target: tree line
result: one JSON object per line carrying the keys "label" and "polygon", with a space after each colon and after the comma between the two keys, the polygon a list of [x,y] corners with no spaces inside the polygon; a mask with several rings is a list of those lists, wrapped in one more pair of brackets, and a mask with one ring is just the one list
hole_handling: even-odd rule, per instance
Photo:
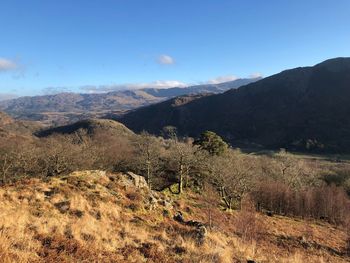
{"label": "tree line", "polygon": [[[161,190],[170,186],[176,186],[176,194],[183,194],[188,188],[199,193],[206,194],[213,191],[206,192],[208,186],[214,190],[219,206],[224,210],[240,209],[242,201],[246,196],[251,197],[258,211],[269,211],[276,214],[324,219],[337,224],[345,224],[349,217],[350,205],[349,198],[344,185],[331,180],[330,174],[324,174],[324,169],[320,167],[316,168],[311,164],[302,159],[282,151],[272,156],[245,154],[228,146],[221,137],[210,131],[205,132],[197,139],[178,137],[174,127],[164,127],[162,137],[156,137],[144,132],[138,135],[134,134],[119,136],[107,131],[102,131],[92,134],[55,135],[44,138],[37,138],[30,140],[15,138],[0,138],[0,184],[8,184],[24,178],[36,177],[45,178],[64,175],[77,170],[105,170],[115,172],[121,172],[132,171],[145,177],[150,189]],[[340,177],[344,179],[343,169]],[[339,178],[338,174],[333,178]]]}

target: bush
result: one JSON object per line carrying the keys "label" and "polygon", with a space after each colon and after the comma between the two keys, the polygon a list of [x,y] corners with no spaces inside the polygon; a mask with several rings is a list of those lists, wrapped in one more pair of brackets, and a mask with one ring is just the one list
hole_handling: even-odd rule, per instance
{"label": "bush", "polygon": [[239,234],[244,241],[250,241],[248,242],[259,240],[261,233],[265,232],[263,222],[259,218],[256,212],[255,205],[252,199],[247,195],[242,201],[241,206],[241,210],[235,219],[236,232]]}

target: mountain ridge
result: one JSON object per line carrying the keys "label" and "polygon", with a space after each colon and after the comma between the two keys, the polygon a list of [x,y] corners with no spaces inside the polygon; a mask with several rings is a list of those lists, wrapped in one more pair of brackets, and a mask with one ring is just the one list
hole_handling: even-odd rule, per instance
{"label": "mountain ridge", "polygon": [[233,144],[258,145],[269,148],[286,148],[296,150],[334,151],[350,151],[350,121],[348,117],[350,113],[350,58],[336,58],[319,63],[312,67],[301,67],[284,71],[250,84],[218,94],[197,99],[178,107],[173,107],[169,101],[153,105],[133,111],[121,117],[120,121],[130,128],[135,131],[145,130],[158,135],[163,126],[171,125],[177,127],[179,135],[196,137],[205,130],[211,130],[216,132]]}
{"label": "mountain ridge", "polygon": [[182,95],[205,93],[220,93],[232,88],[237,88],[242,85],[258,80],[259,78],[251,78],[249,79],[239,79],[224,83],[199,85],[182,88],[177,87],[166,89],[143,89],[114,91],[106,93],[85,94],[73,93],[61,93],[54,95],[49,95],[17,98],[12,100],[0,101],[0,109],[14,117],[20,119],[41,121],[49,125],[60,125],[88,118],[102,117],[111,113],[117,115],[129,110],[159,102],[174,97]]}

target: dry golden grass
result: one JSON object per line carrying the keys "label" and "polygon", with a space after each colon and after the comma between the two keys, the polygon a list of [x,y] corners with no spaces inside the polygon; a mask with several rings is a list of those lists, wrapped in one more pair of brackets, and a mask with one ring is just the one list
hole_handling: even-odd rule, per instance
{"label": "dry golden grass", "polygon": [[[213,263],[245,262],[249,259],[259,262],[349,262],[344,253],[347,237],[344,231],[327,224],[277,216],[271,217],[254,213],[254,219],[265,224],[258,237],[246,239],[241,237],[237,222],[244,219],[244,212],[222,212],[214,199],[207,196],[187,193],[180,197],[173,196],[173,206],[166,207],[160,203],[150,211],[149,200],[150,192],[146,189],[137,189],[132,186],[125,186],[119,179],[119,175],[93,171],[75,173],[63,178],[53,178],[46,182],[35,179],[20,182],[0,188],[0,262],[136,262],[192,262]],[[182,211],[186,219],[193,219],[207,224],[208,231],[204,244],[200,245],[196,242],[193,228],[174,221],[173,216],[178,210]],[[168,197],[161,193],[156,193],[157,200],[163,200]]]}

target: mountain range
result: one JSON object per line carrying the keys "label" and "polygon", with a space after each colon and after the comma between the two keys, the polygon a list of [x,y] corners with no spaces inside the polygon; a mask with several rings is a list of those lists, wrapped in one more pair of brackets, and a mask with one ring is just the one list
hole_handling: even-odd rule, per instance
{"label": "mountain range", "polygon": [[154,134],[159,134],[164,126],[176,126],[179,135],[196,137],[205,130],[211,130],[222,136],[233,145],[238,145],[246,147],[281,148],[296,150],[337,152],[350,152],[350,58],[335,58],[323,62],[312,67],[301,67],[284,71],[250,84],[218,94],[201,97],[186,96],[179,98],[174,98],[160,103],[132,111],[122,116],[119,120],[132,130],[138,132],[144,130]]}
{"label": "mountain range", "polygon": [[[119,91],[102,94],[60,94],[48,96],[27,97],[1,102],[0,108],[11,115],[0,113],[1,136],[35,133],[43,136],[55,133],[69,133],[84,129],[88,131],[103,128],[115,127],[117,131],[121,125],[104,120],[102,122],[93,117],[108,117],[119,121],[134,132],[147,131],[153,134],[160,134],[164,126],[175,126],[179,136],[198,137],[203,131],[210,130],[216,132],[232,145],[244,148],[267,148],[274,149],[285,148],[289,150],[342,153],[350,153],[350,58],[334,58],[310,67],[302,67],[286,70],[266,78],[258,80],[249,79],[212,85],[202,85],[185,88],[174,88],[161,90],[151,89]],[[46,125],[61,126],[56,128],[44,129],[42,124]],[[77,124],[62,126],[76,120]],[[36,122],[25,121],[29,120],[40,120]],[[81,119],[91,119],[86,122]],[[40,129],[41,133],[36,132]]]}
{"label": "mountain range", "polygon": [[65,124],[88,118],[102,117],[106,115],[111,116],[115,116],[129,110],[159,102],[175,97],[183,95],[209,93],[221,93],[230,89],[234,89],[252,82],[259,80],[261,78],[248,78],[246,79],[239,79],[224,83],[199,85],[182,88],[177,87],[165,89],[157,89],[151,88],[132,90],[125,90],[115,91],[107,93],[91,94],[63,93],[52,95],[26,97],[22,97],[10,100],[0,101],[0,110],[5,112],[18,119],[33,120],[40,121],[48,126]]}

